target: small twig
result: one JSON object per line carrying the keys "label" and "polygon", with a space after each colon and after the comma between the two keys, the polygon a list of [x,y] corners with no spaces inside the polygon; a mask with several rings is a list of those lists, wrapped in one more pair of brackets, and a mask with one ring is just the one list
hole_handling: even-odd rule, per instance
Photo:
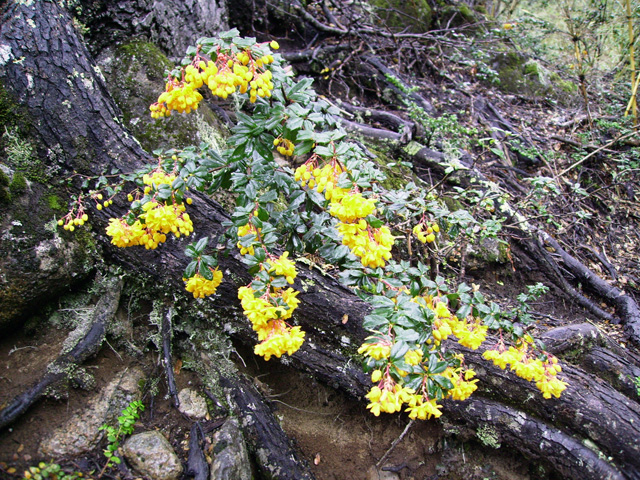
{"label": "small twig", "polygon": [[379,468],[396,447],[403,439],[407,434],[409,430],[415,422],[415,420],[411,420],[407,425],[404,430],[396,440],[392,444],[390,447],[382,457],[376,464],[376,468]]}
{"label": "small twig", "polygon": [[622,140],[638,134],[639,133],[635,130],[624,135],[617,137],[608,143],[593,151],[587,155],[558,174],[559,177],[563,176],[563,175],[577,166],[578,166],[593,156],[597,153],[603,150],[608,148],[618,142]]}
{"label": "small twig", "polygon": [[27,349],[38,349],[36,348],[38,347],[34,346],[15,347],[15,346],[8,352],[8,356],[9,356],[16,352],[20,350]]}
{"label": "small twig", "polygon": [[324,415],[326,416],[335,414],[332,411],[331,413],[317,412],[296,407],[288,404],[280,400],[274,398],[268,397],[271,401],[280,403],[291,409],[302,412],[307,413],[318,415]]}

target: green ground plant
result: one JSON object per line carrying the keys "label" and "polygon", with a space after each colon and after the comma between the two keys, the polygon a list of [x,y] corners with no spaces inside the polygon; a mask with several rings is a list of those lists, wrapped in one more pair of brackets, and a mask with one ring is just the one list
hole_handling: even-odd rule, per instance
{"label": "green ground plant", "polygon": [[144,405],[139,401],[132,401],[126,408],[122,410],[121,414],[118,418],[118,427],[106,424],[100,427],[106,434],[108,444],[104,451],[104,456],[108,459],[99,477],[112,465],[121,463],[121,459],[117,455],[118,449],[123,438],[133,433],[135,422],[139,419],[141,411],[144,411]]}
{"label": "green ground plant", "polygon": [[60,465],[55,463],[41,462],[36,466],[30,466],[24,473],[23,480],[79,480],[87,478],[83,473],[77,472],[67,473],[69,472],[64,471]]}
{"label": "green ground plant", "polygon": [[[397,238],[437,251],[442,236],[458,236],[464,214],[460,211],[450,212],[443,201],[413,182],[393,191],[383,188],[384,175],[340,126],[339,111],[317,95],[310,79],[295,80],[277,53],[278,43],[258,43],[254,38],[241,38],[235,29],[216,38],[202,38],[188,52],[180,67],[171,72],[164,91],[150,108],[153,118],[195,111],[203,97],[197,89],[208,88],[216,98],[235,98],[237,122],[222,153],[206,143],[185,149],[153,152],[157,160],[147,168],[124,178],[136,183],[128,195],[131,205],[128,214],[110,220],[106,232],[115,246],[156,249],[171,236],[190,236],[195,229],[187,210],[192,203],[190,192],[196,190],[209,194],[221,191],[231,192],[236,201],[224,234],[217,238],[199,238],[185,249],[190,261],[183,275],[185,287],[196,299],[214,295],[224,275],[218,266],[220,256],[238,249],[253,281],[237,290],[240,303],[259,340],[253,351],[266,359],[294,354],[302,345],[306,334],[294,322],[298,300],[296,258],[314,253],[338,269],[340,280],[373,307],[364,320],[364,326],[371,334],[359,350],[374,385],[367,396],[372,414],[406,411],[410,417],[424,419],[440,416],[442,399],[465,400],[476,388],[475,371],[465,364],[464,356],[448,346],[447,337],[475,350],[486,341],[492,345],[482,355],[502,368],[510,367],[517,375],[536,383],[545,398],[558,397],[567,385],[556,376],[560,369],[556,358],[540,348],[529,334],[515,326],[509,315],[475,289],[440,276],[418,256],[408,259],[394,259]],[[438,129],[453,129],[462,136],[470,133],[449,116],[438,123]],[[99,184],[90,197],[106,186]],[[76,222],[77,210],[67,221]],[[497,334],[489,340],[488,331]]]}

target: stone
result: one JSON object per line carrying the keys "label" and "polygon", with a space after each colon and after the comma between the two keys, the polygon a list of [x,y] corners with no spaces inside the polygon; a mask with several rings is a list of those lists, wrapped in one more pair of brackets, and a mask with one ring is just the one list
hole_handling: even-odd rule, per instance
{"label": "stone", "polygon": [[204,398],[199,393],[194,390],[189,388],[185,388],[178,393],[178,397],[180,404],[179,411],[193,419],[201,419],[205,418],[208,412],[206,402]]}
{"label": "stone", "polygon": [[53,458],[78,455],[88,452],[94,449],[104,436],[104,431],[100,429],[101,425],[114,423],[121,412],[130,402],[140,399],[139,381],[144,377],[144,373],[138,369],[130,369],[122,372],[107,385],[98,392],[87,402],[87,406],[80,412],[72,417],[62,426],[54,430],[42,440],[39,449],[39,454],[44,457]]}
{"label": "stone", "polygon": [[174,115],[161,119],[153,119],[150,115],[149,106],[157,100],[159,95],[165,90],[166,76],[165,72],[174,68],[174,63],[167,58],[157,46],[149,42],[136,40],[103,50],[97,60],[99,65],[107,81],[111,95],[122,111],[124,124],[131,132],[145,150],[150,151],[160,148],[179,148],[205,141],[210,132],[216,132],[220,126],[215,115],[203,101],[197,111],[187,115]]}
{"label": "stone", "polygon": [[508,250],[508,245],[495,238],[488,237],[483,239],[478,244],[469,244],[467,248],[467,266],[472,269],[483,268],[488,264],[507,264],[509,261]]}
{"label": "stone", "polygon": [[213,450],[214,454],[211,466],[210,480],[251,480],[252,476],[248,454],[237,419],[233,418],[229,418],[213,437]]}
{"label": "stone", "polygon": [[159,431],[148,431],[131,436],[126,440],[123,446],[124,457],[137,473],[152,480],[177,480],[181,477],[183,469],[181,462],[167,439]]}
{"label": "stone", "polygon": [[367,472],[367,480],[400,480],[400,476],[395,472],[388,471],[382,470],[378,470],[375,466],[371,466]]}

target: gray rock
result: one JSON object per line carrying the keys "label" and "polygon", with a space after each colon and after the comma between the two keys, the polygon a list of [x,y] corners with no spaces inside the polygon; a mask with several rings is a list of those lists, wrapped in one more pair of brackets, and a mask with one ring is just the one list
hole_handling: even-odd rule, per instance
{"label": "gray rock", "polygon": [[467,248],[467,259],[469,268],[482,268],[489,264],[505,264],[509,262],[508,251],[508,245],[501,243],[498,239],[489,237],[483,239],[477,244],[470,244]]}
{"label": "gray rock", "polygon": [[159,431],[149,431],[134,435],[127,439],[123,446],[123,452],[126,459],[133,468],[141,475],[147,477],[151,480],[178,480],[182,474],[183,468],[180,461],[167,439]]}
{"label": "gray rock", "polygon": [[123,113],[122,119],[124,124],[147,151],[152,151],[159,148],[178,148],[197,144],[202,141],[209,142],[212,138],[216,141],[222,142],[224,128],[211,110],[204,101],[200,103],[198,110],[189,114],[174,114],[167,118],[159,119],[151,118],[149,106],[157,100],[159,95],[164,91],[167,77],[165,72],[173,69],[175,65],[162,53],[161,49],[152,43],[137,39],[102,51],[97,61],[106,80],[111,94]]}
{"label": "gray rock", "polygon": [[139,381],[144,377],[143,372],[137,369],[130,369],[121,373],[89,400],[86,407],[80,412],[72,417],[62,426],[54,430],[46,437],[42,441],[39,448],[39,454],[44,457],[54,458],[77,455],[93,450],[104,436],[104,431],[98,429],[105,423],[113,423],[122,411],[131,401],[140,399]]}
{"label": "gray rock", "polygon": [[179,411],[193,419],[200,419],[205,418],[208,412],[206,402],[204,398],[194,390],[189,388],[185,388],[178,393],[178,397],[180,404]]}
{"label": "gray rock", "polygon": [[378,470],[375,466],[371,466],[367,473],[367,480],[399,480],[400,476],[394,472],[382,470]]}
{"label": "gray rock", "polygon": [[214,457],[211,466],[211,480],[251,480],[252,477],[248,454],[237,419],[231,417],[216,433],[213,438],[213,445]]}

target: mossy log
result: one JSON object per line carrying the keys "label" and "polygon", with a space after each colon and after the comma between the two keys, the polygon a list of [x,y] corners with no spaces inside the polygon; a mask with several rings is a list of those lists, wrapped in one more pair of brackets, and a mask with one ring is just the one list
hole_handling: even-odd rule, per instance
{"label": "mossy log", "polygon": [[[63,170],[90,175],[100,175],[113,169],[129,171],[152,159],[120,125],[118,110],[108,94],[103,80],[84,45],[77,35],[70,17],[56,2],[44,0],[35,2],[5,2],[1,10],[0,42],[3,62],[0,66],[0,80],[37,121],[33,124],[44,148],[38,152],[43,162],[52,162],[46,150],[55,148],[63,154]],[[468,363],[477,367],[482,392],[464,404],[445,404],[445,416],[474,429],[489,423],[509,446],[561,473],[568,478],[640,478],[640,447],[637,441],[640,424],[640,407],[637,402],[621,394],[604,381],[569,364],[565,368],[563,376],[571,385],[560,399],[544,400],[532,385],[481,360],[479,352],[465,351]],[[353,351],[366,335],[360,324],[368,306],[332,278],[314,269],[301,272],[295,286],[300,292],[301,305],[295,320],[307,330],[307,342],[292,358],[291,365],[357,398],[362,398],[370,383],[360,369]],[[98,235],[108,260],[180,291],[183,287],[180,274],[187,262],[182,254],[187,240],[173,240],[154,251],[113,248],[102,235]],[[236,290],[250,279],[238,257],[230,256],[221,261],[228,280],[220,286],[220,295],[210,301],[220,310],[227,309],[234,314],[224,320],[231,323],[238,339],[249,345],[256,340],[239,313]],[[190,212],[199,235],[216,236],[224,232],[220,223],[228,218],[217,202],[202,196],[197,196]],[[255,413],[260,416],[263,401],[259,396],[242,403],[247,386],[237,379],[226,379],[239,395],[234,400],[240,409],[247,410],[252,401],[258,403]],[[109,216],[125,213],[125,204],[116,202],[110,212],[91,212],[91,223],[97,232],[103,232]],[[245,426],[244,433],[250,437],[253,431]],[[291,478],[274,472],[274,478]]]}

